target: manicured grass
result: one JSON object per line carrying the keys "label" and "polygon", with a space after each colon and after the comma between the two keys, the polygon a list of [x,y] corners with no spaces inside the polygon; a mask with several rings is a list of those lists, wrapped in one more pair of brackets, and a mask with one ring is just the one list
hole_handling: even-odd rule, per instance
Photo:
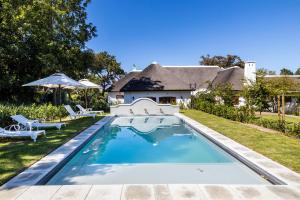
{"label": "manicured grass", "polygon": [[264,132],[254,128],[249,127],[239,122],[229,120],[199,111],[195,110],[183,110],[183,114],[211,128],[236,141],[270,158],[275,161],[276,161],[295,171],[300,172],[300,139],[298,139],[279,134],[274,133],[270,133]]}
{"label": "manicured grass", "polygon": [[[300,118],[295,117],[291,117],[286,115],[285,118],[286,122],[295,123],[300,123]],[[277,115],[267,114],[262,114],[262,118],[264,119],[277,120],[278,120],[278,116]],[[259,117],[259,115],[256,116]]]}
{"label": "manicured grass", "polygon": [[65,143],[84,129],[90,126],[102,117],[96,117],[96,119],[90,118],[82,118],[75,120],[66,122],[68,123],[66,127],[61,129],[60,131],[55,129],[46,130],[46,136],[39,136],[35,144],[31,139],[0,139],[0,185],[4,184],[8,180],[22,171],[46,155],[61,145]]}

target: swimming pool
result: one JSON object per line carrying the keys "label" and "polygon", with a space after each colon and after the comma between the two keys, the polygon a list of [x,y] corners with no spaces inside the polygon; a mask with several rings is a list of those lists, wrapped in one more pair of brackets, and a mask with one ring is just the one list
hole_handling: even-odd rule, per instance
{"label": "swimming pool", "polygon": [[180,119],[175,116],[136,116],[132,117],[116,117],[110,122],[100,129],[90,141],[82,148],[46,183],[50,185],[63,184],[152,184],[175,183],[224,184],[271,184],[256,173],[199,133],[194,130]]}

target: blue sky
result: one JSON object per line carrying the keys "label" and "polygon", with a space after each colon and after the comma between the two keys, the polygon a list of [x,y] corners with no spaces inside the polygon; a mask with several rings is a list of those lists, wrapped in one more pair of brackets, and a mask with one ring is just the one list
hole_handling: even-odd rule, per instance
{"label": "blue sky", "polygon": [[97,26],[97,37],[88,42],[87,46],[97,52],[105,50],[116,56],[126,71],[131,71],[133,63],[142,69],[155,60],[162,65],[197,65],[202,54],[219,55],[235,54],[246,60],[253,60],[257,62],[257,66],[279,71],[283,66],[295,71],[300,65],[300,0],[93,0],[88,7],[88,20]]}

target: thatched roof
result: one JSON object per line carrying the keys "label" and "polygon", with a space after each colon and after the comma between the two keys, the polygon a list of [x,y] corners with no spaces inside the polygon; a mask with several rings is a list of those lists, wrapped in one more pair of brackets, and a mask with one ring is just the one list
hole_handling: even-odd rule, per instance
{"label": "thatched roof", "polygon": [[128,73],[125,77],[121,79],[113,85],[111,91],[168,91],[181,90],[190,91],[200,89],[206,89],[210,81],[214,85],[228,83],[232,84],[234,90],[241,90],[243,85],[244,70],[238,67],[234,67],[226,69],[222,69],[217,66],[173,66],[171,67],[167,66],[163,67],[158,64],[152,64],[140,72],[132,72]]}
{"label": "thatched roof", "polygon": [[221,70],[219,67],[215,66],[200,66],[198,67],[165,67],[165,69],[172,73],[175,76],[179,78],[183,81],[189,84],[192,84],[193,87],[197,89],[204,88],[206,89],[208,87],[208,83],[212,81],[216,76],[219,71]]}
{"label": "thatched roof", "polygon": [[191,86],[188,82],[185,82],[170,71],[165,68],[162,67],[158,64],[151,64],[136,76],[131,79],[121,90],[122,91],[154,91],[169,90],[167,91],[176,90],[186,90],[190,91],[194,89]]}
{"label": "thatched roof", "polygon": [[124,85],[128,83],[131,79],[138,75],[141,72],[135,71],[134,72],[130,72],[127,74],[122,78],[116,82],[110,87],[109,91],[114,92],[118,92],[122,89]]}
{"label": "thatched roof", "polygon": [[212,86],[222,85],[226,84],[230,84],[232,85],[232,89],[238,91],[242,90],[244,78],[244,69],[243,69],[239,67],[232,67],[230,68],[224,69],[218,72],[217,75],[212,82]]}

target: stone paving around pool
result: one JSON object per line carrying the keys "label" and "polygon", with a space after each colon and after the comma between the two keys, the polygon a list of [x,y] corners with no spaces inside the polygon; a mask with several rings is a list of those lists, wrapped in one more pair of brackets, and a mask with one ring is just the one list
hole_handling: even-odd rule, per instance
{"label": "stone paving around pool", "polygon": [[[108,199],[135,200],[133,199],[146,200],[177,200],[182,199],[213,200],[217,199],[228,200],[262,199],[281,200],[300,200],[300,175],[272,160],[234,141],[211,129],[181,114],[175,114],[180,118],[207,137],[255,169],[266,174],[282,185],[226,185],[188,184],[170,184],[160,185],[154,184],[120,185],[36,185],[47,174],[66,158],[71,155],[74,150],[81,146],[112,118],[112,116],[108,116],[99,121],[39,161],[26,170],[15,177],[5,184],[0,189],[0,200],[27,199],[36,199],[40,200],[55,199],[89,200],[94,199],[99,199],[103,200]],[[158,175],[163,177],[163,174]]]}
{"label": "stone paving around pool", "polygon": [[172,184],[167,185],[67,185],[45,186],[31,186],[15,188],[0,192],[0,200],[7,200],[55,200],[61,199],[70,200],[121,200],[182,200],[187,199],[192,200],[247,200],[251,199],[260,200],[300,200],[300,186],[275,186],[239,185],[208,185],[186,184],[182,185]]}

